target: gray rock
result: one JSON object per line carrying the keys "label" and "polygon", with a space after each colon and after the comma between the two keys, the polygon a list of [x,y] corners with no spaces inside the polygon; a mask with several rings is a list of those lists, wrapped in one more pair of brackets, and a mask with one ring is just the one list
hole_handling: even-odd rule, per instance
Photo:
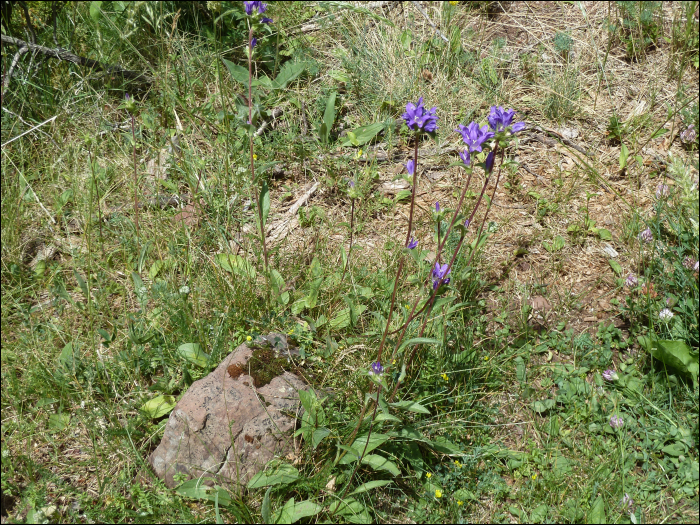
{"label": "gray rock", "polygon": [[203,478],[206,485],[220,484],[234,490],[239,485],[244,485],[274,457],[287,455],[293,448],[292,432],[299,403],[298,390],[309,388],[297,376],[287,371],[259,389],[254,388],[252,377],[244,372],[233,379],[227,370],[232,365],[240,365],[244,370],[253,350],[243,343],[224,359],[216,369],[204,378],[193,383],[171,412],[162,441],[148,459],[158,477],[164,480],[167,486],[172,488],[177,485],[174,476],[179,473],[184,475],[186,479]]}

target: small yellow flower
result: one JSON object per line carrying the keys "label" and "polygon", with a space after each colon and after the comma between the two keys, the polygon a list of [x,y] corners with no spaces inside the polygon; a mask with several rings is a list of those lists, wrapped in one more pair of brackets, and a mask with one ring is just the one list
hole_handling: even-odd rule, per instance
{"label": "small yellow flower", "polygon": [[537,479],[537,475],[536,473],[531,476],[532,480],[536,480]]}
{"label": "small yellow flower", "polygon": [[463,501],[459,500],[458,499],[457,504],[458,506],[462,506],[463,505]]}
{"label": "small yellow flower", "polygon": [[358,158],[358,159],[362,156],[363,152],[363,150],[361,149],[359,149],[356,154],[356,158]]}
{"label": "small yellow flower", "polygon": [[427,473],[426,474],[426,478],[431,478],[432,476],[433,475],[429,472]]}
{"label": "small yellow flower", "polygon": [[454,6],[458,5],[459,2],[457,1],[450,1],[449,3]]}
{"label": "small yellow flower", "polygon": [[257,155],[255,154],[253,154],[253,159],[256,160],[257,160]]}
{"label": "small yellow flower", "polygon": [[456,461],[454,462],[457,467],[460,468],[462,467],[462,465],[458,460],[454,460]]}
{"label": "small yellow flower", "polygon": [[448,377],[445,373],[442,373],[441,376],[445,381],[448,381],[449,378]]}
{"label": "small yellow flower", "polygon": [[393,359],[391,364],[394,365],[396,364],[396,360],[394,359]]}
{"label": "small yellow flower", "polygon": [[435,492],[435,497],[437,498],[441,498],[442,496],[442,491],[438,489],[436,489]]}
{"label": "small yellow flower", "polygon": [[406,304],[405,307],[406,309],[410,309],[410,305],[408,304]]}
{"label": "small yellow flower", "polygon": [[489,358],[487,355],[485,358],[484,356],[484,361],[488,361],[489,359]]}
{"label": "small yellow flower", "polygon": [[251,336],[247,336],[246,339],[247,341],[251,341],[252,339],[252,337]]}

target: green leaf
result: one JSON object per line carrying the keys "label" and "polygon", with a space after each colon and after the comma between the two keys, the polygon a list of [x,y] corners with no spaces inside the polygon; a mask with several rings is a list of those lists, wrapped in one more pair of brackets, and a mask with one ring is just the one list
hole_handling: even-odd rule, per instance
{"label": "green leaf", "polygon": [[593,503],[589,512],[587,516],[587,523],[592,524],[605,524],[606,522],[604,499],[599,495]]}
{"label": "green leaf", "polygon": [[377,433],[371,433],[368,443],[367,435],[362,435],[356,438],[350,449],[352,449],[340,460],[339,464],[348,464],[358,460],[364,450],[365,455],[380,446],[388,440],[389,436]]}
{"label": "green leaf", "polygon": [[309,293],[306,298],[306,306],[309,308],[313,308],[316,306],[319,292],[321,285],[323,281],[323,277],[319,277],[311,283]]}
{"label": "green leaf", "polygon": [[238,82],[244,84],[247,88],[249,79],[249,70],[226,59],[222,59],[229,71],[234,80]]}
{"label": "green leaf", "polygon": [[186,343],[179,346],[177,351],[181,356],[194,365],[204,368],[208,365],[209,355],[203,352],[200,345],[196,343]]}
{"label": "green leaf", "polygon": [[400,476],[400,471],[396,465],[391,461],[382,456],[371,454],[364,457],[362,463],[370,466],[375,470],[383,470],[388,472],[395,476]]}
{"label": "green leaf", "polygon": [[654,358],[683,373],[690,375],[695,386],[698,381],[699,364],[698,361],[698,354],[694,352],[682,341],[665,340],[651,339],[645,336],[639,336],[637,339],[641,346],[651,353]]}
{"label": "green leaf", "polygon": [[350,81],[350,77],[347,72],[339,70],[329,70],[327,73],[330,77],[339,82],[341,82],[346,83]]}
{"label": "green leaf", "polygon": [[441,344],[441,340],[430,338],[420,337],[418,338],[414,338],[404,341],[399,348],[398,352],[400,352],[405,348],[417,344]]}
{"label": "green leaf", "polygon": [[313,448],[316,449],[318,445],[324,438],[331,434],[331,430],[325,427],[320,427],[322,428],[315,429],[312,434],[312,440],[311,438]]}
{"label": "green leaf", "polygon": [[401,422],[402,420],[397,417],[390,414],[382,413],[377,414],[377,415],[375,419],[375,423],[377,423],[385,421],[397,422]]}
{"label": "green leaf", "polygon": [[273,518],[273,523],[278,524],[289,524],[293,523],[294,498],[290,498],[281,509],[279,509],[274,513]]}
{"label": "green leaf", "polygon": [[536,412],[541,414],[553,408],[556,404],[555,400],[551,399],[547,399],[543,401],[535,401],[532,405],[532,409]]}
{"label": "green leaf", "polygon": [[621,146],[621,150],[619,158],[620,170],[624,169],[627,165],[627,160],[629,155],[629,151],[626,145],[622,144]]}
{"label": "green leaf", "polygon": [[264,496],[261,506],[261,514],[263,523],[271,523],[271,514],[270,493],[273,487],[269,487]]}
{"label": "green leaf", "polygon": [[262,209],[263,228],[266,223],[270,208],[270,199],[269,190],[268,186],[267,181],[263,181],[260,194],[260,201]]}
{"label": "green leaf", "polygon": [[89,301],[90,296],[87,284],[85,280],[83,278],[76,270],[73,270],[74,274],[84,296],[87,302],[88,299]]}
{"label": "green leaf", "polygon": [[215,258],[220,267],[226,271],[234,273],[242,277],[253,279],[256,277],[256,270],[252,263],[238,255],[228,254],[220,253],[222,254],[217,254]]}
{"label": "green leaf", "polygon": [[103,2],[101,1],[91,1],[89,9],[90,15],[92,19],[97,21],[100,18],[101,14],[101,6]]}
{"label": "green leaf", "polygon": [[325,127],[325,134],[321,138],[321,142],[325,143],[329,143],[330,132],[334,123],[335,119],[335,109],[336,93],[334,90],[329,97],[327,102],[323,118],[323,123]]}
{"label": "green leaf", "polygon": [[[338,313],[329,323],[331,327],[335,329],[339,329],[344,328],[350,325],[351,319],[351,308],[345,308]],[[355,307],[355,312],[357,316],[361,315],[368,307],[365,305],[359,305]]]}
{"label": "green leaf", "polygon": [[597,228],[595,232],[600,239],[609,241],[613,239],[610,231],[606,229],[602,228]]}
{"label": "green leaf", "polygon": [[162,269],[164,265],[164,261],[160,260],[156,260],[152,265],[149,271],[149,277],[151,280],[155,279]]}
{"label": "green leaf", "polygon": [[385,123],[381,122],[360,127],[354,130],[353,133],[355,138],[356,144],[348,139],[341,145],[345,147],[352,145],[357,146],[366,144],[385,128]]}
{"label": "green leaf", "polygon": [[548,252],[555,252],[560,250],[566,245],[565,241],[562,237],[557,235],[554,240],[551,244],[547,241],[543,241],[543,245]]}
{"label": "green leaf", "polygon": [[530,519],[532,523],[540,523],[544,522],[548,512],[548,506],[543,504],[544,505],[540,505],[530,512]]}
{"label": "green leaf", "polygon": [[336,515],[344,517],[349,523],[373,523],[364,505],[353,498],[348,498],[340,501],[334,501],[330,506],[328,512],[332,515]]}
{"label": "green leaf", "polygon": [[526,377],[526,370],[525,363],[522,357],[518,355],[514,360],[516,367],[516,376],[517,380],[521,383],[525,383]]}
{"label": "green leaf", "polygon": [[160,395],[143,404],[140,408],[140,410],[153,419],[157,419],[171,412],[176,405],[176,401],[173,395]]}
{"label": "green leaf", "polygon": [[294,504],[292,515],[292,523],[296,522],[303,518],[313,516],[317,514],[322,510],[321,506],[309,500],[305,500]]}
{"label": "green leaf", "polygon": [[396,408],[413,412],[426,414],[430,414],[430,412],[427,408],[420,404],[416,402],[410,400],[401,401],[390,403],[390,405]]}
{"label": "green leaf", "polygon": [[58,360],[60,365],[67,370],[69,370],[73,368],[75,361],[75,355],[73,345],[72,343],[67,343],[62,350],[59,356]]}
{"label": "green leaf", "polygon": [[57,414],[51,414],[49,417],[48,425],[51,432],[58,432],[63,430],[67,428],[70,422],[70,414],[64,413],[59,413]]}
{"label": "green leaf", "polygon": [[612,259],[608,260],[610,266],[619,277],[622,273],[622,268],[620,264],[616,261]]}
{"label": "green leaf", "polygon": [[379,487],[385,486],[391,483],[391,480],[374,480],[365,483],[361,485],[352,492],[351,491],[350,495],[354,495],[363,493]]}
{"label": "green leaf", "polygon": [[218,486],[210,487],[204,484],[205,479],[197,478],[185,482],[174,490],[182,496],[192,499],[212,501],[213,503],[218,497],[218,502],[224,506],[230,505],[232,500],[228,492],[223,488]]}
{"label": "green leaf", "polygon": [[299,471],[294,467],[286,463],[271,463],[273,468],[266,468],[266,470],[258,473],[248,482],[247,488],[250,489],[265,487],[275,485],[285,485],[294,482],[299,476]]}
{"label": "green leaf", "polygon": [[272,88],[277,90],[286,88],[289,83],[294,80],[302,74],[306,68],[307,64],[304,62],[297,62],[287,61],[282,67],[278,75],[272,82]]}
{"label": "green leaf", "polygon": [[661,128],[654,133],[649,140],[653,140],[660,137],[669,132],[669,130],[665,128]]}

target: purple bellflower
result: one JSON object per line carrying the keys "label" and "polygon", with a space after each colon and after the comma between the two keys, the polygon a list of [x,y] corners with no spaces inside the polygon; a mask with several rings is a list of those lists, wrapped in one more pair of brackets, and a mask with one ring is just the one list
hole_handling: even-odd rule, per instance
{"label": "purple bellflower", "polygon": [[256,46],[257,42],[257,38],[255,37],[253,37],[251,41],[251,48],[254,48]]}
{"label": "purple bellflower", "polygon": [[495,151],[491,151],[487,156],[484,168],[486,173],[489,174],[492,172],[494,164],[495,156]]}
{"label": "purple bellflower", "polygon": [[464,227],[467,228],[468,228],[470,224],[470,220],[468,219],[467,218],[464,224]]}
{"label": "purple bellflower", "polygon": [[485,125],[479,129],[479,125],[475,122],[471,122],[468,126],[459,125],[457,130],[462,136],[464,142],[469,148],[470,152],[481,152],[483,143],[495,136],[495,133],[488,131],[488,126]]}
{"label": "purple bellflower", "polygon": [[378,376],[382,375],[384,371],[384,368],[379,361],[372,363],[370,370],[370,374]]}
{"label": "purple bellflower", "polygon": [[261,23],[265,24],[269,24],[273,23],[273,20],[270,18],[266,17],[262,17],[261,19]]}
{"label": "purple bellflower", "polygon": [[[248,16],[255,14],[260,14],[264,13],[267,9],[267,5],[261,1],[244,1],[244,5],[245,11]],[[257,13],[254,12],[257,11]]]}
{"label": "purple bellflower", "polygon": [[[512,123],[513,118],[516,110],[510,109],[504,111],[502,106],[492,106],[488,119],[491,129],[496,132],[504,132]],[[513,134],[525,128],[525,122],[519,122],[512,125],[511,131]]]}
{"label": "purple bellflower", "polygon": [[449,264],[440,265],[437,261],[434,268],[432,272],[433,286],[434,291],[442,284],[449,284],[450,280],[451,279],[447,277],[452,271],[448,268]]}
{"label": "purple bellflower", "polygon": [[415,164],[413,160],[409,160],[406,165],[406,168],[409,175],[414,175],[415,171]]}
{"label": "purple bellflower", "polygon": [[470,153],[468,149],[463,150],[465,151],[459,153],[459,156],[462,161],[467,168],[470,164]]}
{"label": "purple bellflower", "polygon": [[412,237],[411,238],[411,239],[407,246],[407,248],[411,249],[412,250],[417,247],[418,243],[419,242]]}
{"label": "purple bellflower", "polygon": [[438,214],[440,211],[440,207],[439,202],[436,202],[435,205],[435,209]]}
{"label": "purple bellflower", "polygon": [[402,116],[409,128],[414,131],[424,131],[430,133],[434,132],[437,128],[437,123],[436,106],[427,111],[423,105],[423,97],[420,97],[417,104],[414,104],[410,102],[406,105],[406,112]]}

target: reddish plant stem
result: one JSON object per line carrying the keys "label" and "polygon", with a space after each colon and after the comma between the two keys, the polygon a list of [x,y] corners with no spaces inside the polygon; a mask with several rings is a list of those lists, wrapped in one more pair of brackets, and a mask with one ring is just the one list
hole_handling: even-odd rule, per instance
{"label": "reddish plant stem", "polygon": [[[254,199],[256,203],[258,211],[258,219],[260,236],[263,250],[264,260],[264,266],[266,273],[268,268],[268,255],[266,245],[265,230],[265,226],[263,222],[263,215],[262,204],[260,200],[254,168],[254,157],[253,134],[251,131],[249,143],[251,174]],[[253,29],[252,26],[249,32],[248,45],[249,86],[249,94],[248,98],[249,116],[248,124],[252,126],[252,47]]]}
{"label": "reddish plant stem", "polygon": [[415,199],[417,182],[418,172],[417,158],[418,156],[418,136],[416,133],[415,137],[414,160],[414,167],[412,191],[410,211],[409,216],[409,221],[407,234],[405,244],[406,248],[410,241],[412,229]]}
{"label": "reddish plant stem", "polygon": [[378,353],[377,361],[380,361],[382,353],[390,325],[395,304],[395,298],[399,280],[401,275],[404,263],[404,258],[402,255],[399,265],[394,285],[388,317],[386,325]]}
{"label": "reddish plant stem", "polygon": [[[478,243],[483,228],[497,190],[500,179],[503,161],[504,151],[501,149],[501,157],[497,174],[497,178],[491,199],[483,218],[476,238]],[[486,179],[479,198],[470,216],[469,221],[471,223],[483,197],[485,191],[490,179],[490,173]],[[463,236],[453,254],[447,269],[451,269],[467,235]],[[419,331],[418,337],[422,337],[429,317],[429,312],[426,312],[423,322]],[[418,349],[417,345],[413,350],[409,359],[408,368],[412,365],[413,359]],[[392,401],[401,383],[397,382],[388,401]],[[438,286],[433,292],[427,304],[432,304],[439,288]],[[468,266],[477,250],[473,250],[471,253],[466,265]],[[409,318],[406,325],[414,319]]]}

